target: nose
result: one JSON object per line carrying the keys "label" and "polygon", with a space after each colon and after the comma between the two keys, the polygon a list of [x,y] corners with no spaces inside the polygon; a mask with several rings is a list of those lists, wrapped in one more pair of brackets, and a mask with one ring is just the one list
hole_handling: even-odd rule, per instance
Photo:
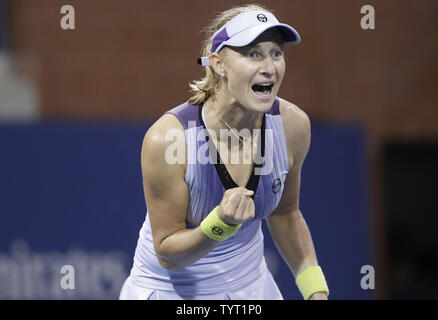
{"label": "nose", "polygon": [[274,75],[275,73],[275,65],[273,60],[272,57],[266,57],[263,61],[262,66],[261,64],[260,72],[264,75],[270,77]]}

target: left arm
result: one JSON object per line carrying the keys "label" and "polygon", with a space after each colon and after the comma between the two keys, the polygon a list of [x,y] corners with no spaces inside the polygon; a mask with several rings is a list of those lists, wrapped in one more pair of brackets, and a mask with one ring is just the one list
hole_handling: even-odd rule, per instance
{"label": "left arm", "polygon": [[[302,166],[310,145],[310,121],[306,114],[297,107],[282,100],[283,108],[280,108],[284,124],[290,168],[288,175],[286,178],[282,197],[278,206],[275,210],[266,220],[273,239],[279,251],[295,277],[295,278],[305,269],[312,266],[319,266],[310,232],[299,208],[300,175]],[[327,299],[327,295],[322,292],[317,292],[312,295],[311,299]]]}

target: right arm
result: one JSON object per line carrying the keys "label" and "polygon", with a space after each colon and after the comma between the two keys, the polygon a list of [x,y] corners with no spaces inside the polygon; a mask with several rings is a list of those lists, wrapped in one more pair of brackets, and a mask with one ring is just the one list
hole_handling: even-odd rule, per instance
{"label": "right arm", "polygon": [[[144,190],[153,237],[154,248],[160,263],[166,269],[177,271],[193,263],[206,255],[217,246],[219,242],[211,239],[204,234],[199,226],[194,229],[186,229],[186,212],[188,203],[189,191],[185,179],[186,164],[171,164],[165,159],[166,149],[176,142],[164,140],[168,130],[176,129],[181,130],[184,137],[184,131],[178,120],[173,115],[164,115],[148,130],[143,141],[141,160]],[[249,191],[243,188],[235,188],[227,191],[220,205],[219,216],[226,224],[240,223],[253,218],[254,212],[252,199],[247,197]],[[185,154],[185,137],[184,141],[180,141],[178,147],[183,148]]]}

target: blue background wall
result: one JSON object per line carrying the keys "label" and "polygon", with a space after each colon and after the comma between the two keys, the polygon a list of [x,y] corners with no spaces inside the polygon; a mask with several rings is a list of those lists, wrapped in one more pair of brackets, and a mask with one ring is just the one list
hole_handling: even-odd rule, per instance
{"label": "blue background wall", "polygon": [[[140,162],[141,143],[149,124],[65,123],[44,122],[37,124],[0,124],[0,299],[79,299],[115,299],[130,269],[139,231],[145,216],[145,203],[143,195]],[[366,299],[372,297],[372,292],[360,288],[361,266],[372,265],[370,243],[370,228],[367,203],[367,176],[364,151],[366,142],[360,126],[336,127],[313,123],[312,145],[302,171],[301,208],[312,234],[320,263],[323,267],[331,291],[330,299]],[[285,299],[300,299],[292,275],[278,254],[264,224],[267,259]],[[64,275],[60,272],[62,265],[72,265],[75,269],[75,290],[62,290],[59,283]]]}

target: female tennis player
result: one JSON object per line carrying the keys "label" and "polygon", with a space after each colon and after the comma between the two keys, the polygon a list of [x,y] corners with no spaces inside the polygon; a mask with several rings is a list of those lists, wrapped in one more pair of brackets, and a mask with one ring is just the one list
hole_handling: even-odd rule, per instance
{"label": "female tennis player", "polygon": [[[300,36],[291,26],[280,23],[271,12],[260,6],[248,5],[233,8],[219,14],[209,27],[202,57],[197,61],[207,69],[204,78],[191,84],[194,94],[189,101],[167,112],[150,127],[144,138],[141,158],[147,214],[139,236],[132,270],[121,291],[120,299],[271,299],[284,299],[264,260],[261,221],[265,218],[278,249],[295,277],[295,282],[305,299],[327,299],[328,289],[322,270],[318,264],[311,236],[298,204],[300,184],[300,172],[310,144],[310,123],[306,114],[293,104],[277,96],[285,71],[284,44],[298,44]],[[174,158],[175,152],[183,157]]]}

